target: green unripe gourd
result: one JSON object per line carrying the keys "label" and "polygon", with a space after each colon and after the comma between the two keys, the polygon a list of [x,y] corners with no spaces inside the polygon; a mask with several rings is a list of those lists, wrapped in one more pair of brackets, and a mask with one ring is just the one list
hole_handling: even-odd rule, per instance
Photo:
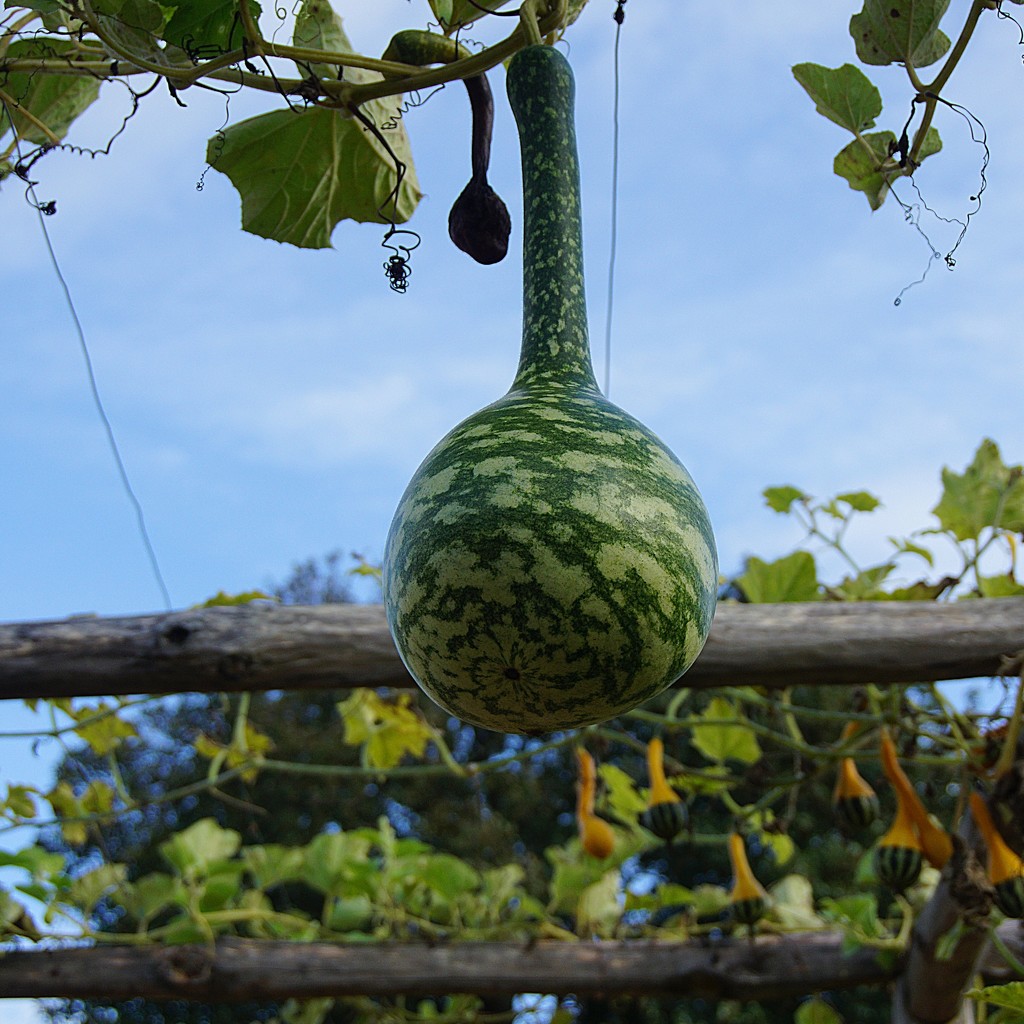
{"label": "green unripe gourd", "polygon": [[460,423],[427,455],[401,500],[389,533],[382,570],[387,619],[399,653],[415,680],[436,703],[465,722],[498,731],[536,733],[584,726],[616,716],[658,694],[682,675],[698,655],[710,630],[716,600],[717,558],[708,513],[687,470],[651,431],[601,395],[591,366],[583,281],[578,162],[573,121],[573,79],[567,60],[552,47],[535,45],[512,58],[506,83],[522,146],[524,201],[524,321],[520,366],[508,394]]}

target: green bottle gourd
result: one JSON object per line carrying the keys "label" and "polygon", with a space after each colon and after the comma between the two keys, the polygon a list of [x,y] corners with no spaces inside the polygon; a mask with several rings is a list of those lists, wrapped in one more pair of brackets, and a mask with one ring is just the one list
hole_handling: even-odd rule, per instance
{"label": "green bottle gourd", "polygon": [[508,394],[460,423],[428,453],[400,500],[386,543],[382,578],[387,619],[399,653],[414,679],[437,704],[467,723],[503,732],[539,733],[579,727],[609,719],[651,698],[678,679],[697,657],[707,637],[716,605],[717,555],[707,510],[687,470],[650,430],[601,395],[591,366],[583,280],[579,177],[573,117],[574,80],[566,58],[551,46],[532,45],[513,56],[506,82],[521,139],[524,198],[524,313],[521,358]]}

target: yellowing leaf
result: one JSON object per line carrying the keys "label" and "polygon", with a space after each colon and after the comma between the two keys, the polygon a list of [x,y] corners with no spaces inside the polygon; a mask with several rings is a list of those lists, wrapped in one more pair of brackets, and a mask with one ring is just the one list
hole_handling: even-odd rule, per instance
{"label": "yellowing leaf", "polygon": [[386,700],[370,689],[356,689],[351,696],[337,706],[344,725],[344,742],[353,745],[364,745],[363,759],[366,766],[384,769],[394,767],[407,755],[422,757],[428,743],[433,737],[433,731],[411,703],[412,698],[408,693],[391,700]]}
{"label": "yellowing leaf", "polygon": [[38,790],[31,787],[22,785],[8,784],[7,796],[0,806],[0,810],[7,812],[19,818],[32,818],[35,814],[34,795],[38,794]]}
{"label": "yellowing leaf", "polygon": [[122,719],[112,712],[113,708],[104,701],[87,712],[90,719],[77,726],[74,731],[79,737],[86,741],[95,753],[102,756],[112,751],[125,739],[137,736],[137,730],[131,723]]}
{"label": "yellowing leaf", "polygon": [[87,824],[82,821],[68,821],[63,819],[81,817],[86,813],[81,800],[77,797],[69,784],[62,781],[44,796],[50,803],[56,817],[61,820],[61,831],[64,838],[72,846],[84,844],[88,836]]}
{"label": "yellowing leaf", "polygon": [[776,819],[772,810],[758,812],[750,817],[750,825],[757,830],[757,841],[772,850],[777,864],[781,866],[787,863],[796,852],[796,846],[790,836],[772,827]]}
{"label": "yellowing leaf", "polygon": [[615,765],[603,762],[598,770],[605,787],[605,801],[609,812],[621,821],[627,823],[636,823],[637,816],[646,809],[646,800],[627,773]]}
{"label": "yellowing leaf", "polygon": [[752,764],[761,759],[762,752],[757,739],[747,723],[747,719],[735,707],[732,702],[723,697],[714,697],[701,717],[706,724],[693,725],[693,746],[708,760],[721,763],[731,759],[746,764]]}
{"label": "yellowing leaf", "polygon": [[260,590],[247,591],[236,594],[229,594],[222,590],[196,607],[203,608],[246,605],[255,601],[275,601],[273,597]]}

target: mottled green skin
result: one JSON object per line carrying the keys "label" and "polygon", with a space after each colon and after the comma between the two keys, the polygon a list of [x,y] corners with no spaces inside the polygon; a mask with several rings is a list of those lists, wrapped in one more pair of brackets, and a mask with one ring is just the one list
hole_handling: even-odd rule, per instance
{"label": "mottled green skin", "polygon": [[466,722],[501,731],[534,733],[582,726],[610,718],[652,697],[676,680],[696,658],[707,636],[715,608],[718,563],[708,514],[686,469],[647,428],[601,395],[591,369],[583,291],[578,171],[572,116],[572,79],[565,58],[550,47],[530,47],[512,59],[508,88],[522,139],[524,179],[524,333],[519,370],[508,394],[455,427],[427,456],[400,501],[387,541],[383,570],[385,607],[397,648],[416,681],[437,703]]}

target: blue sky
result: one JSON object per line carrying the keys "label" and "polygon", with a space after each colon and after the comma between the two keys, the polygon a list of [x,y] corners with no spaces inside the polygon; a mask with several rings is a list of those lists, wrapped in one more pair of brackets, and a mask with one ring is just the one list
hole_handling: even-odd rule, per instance
{"label": "blue sky", "polygon": [[[797,2],[783,19],[751,3],[710,8],[661,1],[629,7],[622,40],[622,153],[611,395],[661,434],[691,469],[713,514],[726,572],[749,553],[780,554],[797,534],[759,502],[763,486],[792,481],[817,494],[867,486],[887,503],[866,543],[926,523],[942,464],[965,465],[981,437],[991,435],[1018,461],[1022,437],[1012,389],[1023,369],[1015,308],[1020,269],[1022,127],[1005,100],[1024,80],[1015,28],[990,19],[950,92],[985,120],[993,153],[985,199],[950,274],[940,262],[897,310],[892,300],[928,263],[928,250],[891,202],[875,215],[830,169],[846,134],[817,115],[788,70],[801,59],[836,65],[853,58],[844,14]],[[461,89],[449,88],[406,117],[425,197],[412,225],[423,237],[408,294],[391,294],[382,275],[379,226],[340,225],[331,251],[300,251],[240,232],[238,197],[224,176],[210,172],[199,194],[205,140],[223,120],[223,100],[192,89],[182,111],[165,95],[154,96],[105,159],[54,155],[36,166],[39,197],[57,199],[59,213],[46,222],[83,321],[100,386],[176,606],[281,579],[295,561],[341,547],[379,558],[393,507],[420,458],[452,424],[505,391],[515,366],[520,326],[519,231],[504,265],[480,268],[449,244],[447,208],[468,177],[468,105]],[[142,612],[162,606],[89,394],[83,364],[34,215],[13,182],[3,201],[6,364],[0,383],[2,506],[0,620]],[[613,22],[595,2],[570,35],[578,83],[590,308],[596,360],[601,366],[609,217]],[[948,113],[938,122],[949,150],[925,165],[919,180],[932,206],[949,216],[969,210],[981,156],[958,117]],[[355,45],[379,53],[394,29],[414,22],[408,0],[389,0],[345,18]],[[518,158],[499,73],[493,75],[500,108],[492,180],[517,217]],[[80,144],[100,142],[124,110],[115,89],[76,129]],[[875,78],[894,95],[891,125],[901,124],[907,96],[897,69],[880,69]],[[237,98],[233,117],[258,108]],[[952,236],[935,231],[943,253]]]}
{"label": "blue sky", "polygon": [[[763,507],[759,492],[769,484],[794,483],[818,495],[867,487],[886,503],[850,540],[861,556],[882,559],[887,538],[927,524],[943,464],[964,467],[983,436],[998,441],[1008,462],[1024,459],[1019,395],[1024,369],[1018,303],[1023,275],[1024,125],[1011,98],[1024,86],[1023,52],[1014,26],[987,16],[947,94],[984,120],[992,153],[984,202],[949,273],[940,261],[897,309],[892,300],[928,263],[929,250],[890,201],[876,214],[830,170],[846,133],[818,116],[789,67],[807,59],[834,67],[855,57],[845,24],[856,9],[812,2],[708,4],[647,0],[627,6],[621,46],[621,162],[611,397],[658,432],[690,468],[712,513],[724,572],[736,571],[745,555],[781,556],[799,539],[796,527]],[[189,89],[184,111],[158,90],[105,158],[54,154],[35,166],[39,197],[59,204],[47,226],[81,315],[101,390],[176,607],[283,579],[294,562],[339,548],[379,559],[394,506],[422,456],[456,422],[505,391],[516,367],[520,326],[518,154],[499,70],[491,75],[499,109],[491,181],[513,211],[513,240],[506,263],[480,268],[447,240],[447,210],[469,177],[469,107],[462,90],[451,86],[405,117],[425,197],[411,225],[422,237],[407,295],[390,293],[382,273],[381,227],[340,224],[331,251],[299,251],[240,232],[238,197],[225,177],[211,171],[200,194],[206,140],[224,120],[223,99]],[[156,611],[163,606],[89,394],[83,363],[34,213],[11,180],[1,192],[5,362],[0,384],[0,621]],[[602,374],[611,168],[613,4],[595,0],[569,36],[577,81],[589,298],[595,361]],[[917,179],[931,206],[947,216],[964,216],[977,189],[981,154],[960,118],[945,110],[937,122],[947,150],[925,164]],[[394,30],[427,21],[425,0],[337,4],[355,46],[379,54]],[[70,141],[101,146],[126,109],[122,97],[111,94],[84,117]],[[873,76],[893,113],[878,124],[898,130],[910,102],[901,70],[879,68]],[[267,108],[264,100],[232,99],[232,119]],[[934,245],[945,253],[954,234],[932,221]],[[21,756],[7,745],[0,773]]]}

